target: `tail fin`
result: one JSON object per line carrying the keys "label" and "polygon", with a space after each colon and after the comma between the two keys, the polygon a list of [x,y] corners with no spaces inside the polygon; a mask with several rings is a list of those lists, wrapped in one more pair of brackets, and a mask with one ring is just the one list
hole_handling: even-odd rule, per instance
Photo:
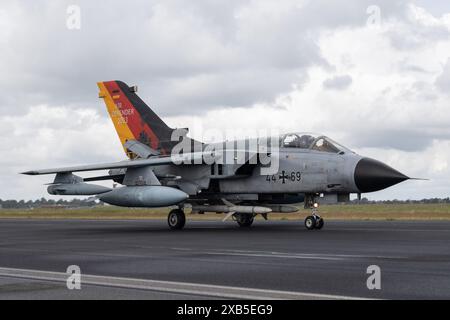
{"label": "tail fin", "polygon": [[130,87],[122,81],[107,81],[97,83],[100,90],[99,97],[104,99],[106,106],[125,151],[129,158],[133,158],[137,156],[126,148],[125,144],[129,141],[138,141],[162,154],[169,154],[175,143],[171,141],[171,137],[173,130],[164,123],[136,93],[136,87]]}

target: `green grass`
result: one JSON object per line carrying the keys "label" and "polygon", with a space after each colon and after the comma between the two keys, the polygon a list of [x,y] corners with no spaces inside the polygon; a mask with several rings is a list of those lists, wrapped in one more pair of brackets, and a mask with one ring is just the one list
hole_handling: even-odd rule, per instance
{"label": "green grass", "polygon": [[[320,215],[327,219],[360,220],[450,220],[450,204],[373,204],[369,205],[325,205],[320,207]],[[160,219],[166,219],[169,210],[168,208],[156,209],[138,209],[122,208],[111,206],[101,206],[103,207],[73,209],[55,208],[45,208],[31,210],[15,209],[4,209],[0,210],[0,218],[24,218],[47,219]],[[288,214],[275,213],[269,214],[269,219],[274,220],[297,220],[302,219],[310,213],[310,210],[305,210],[301,206],[299,212]],[[220,220],[224,216],[212,213],[208,213],[204,215],[192,214],[188,214],[188,219],[203,220]]]}

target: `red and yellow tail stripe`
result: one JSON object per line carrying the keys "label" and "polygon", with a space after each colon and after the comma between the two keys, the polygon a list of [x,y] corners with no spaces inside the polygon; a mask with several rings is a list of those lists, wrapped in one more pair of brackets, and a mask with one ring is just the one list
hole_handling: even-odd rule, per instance
{"label": "red and yellow tail stripe", "polygon": [[[129,99],[128,92],[124,92],[120,87],[117,81],[108,81],[106,82],[98,82],[97,84],[100,90],[99,97],[104,99],[107,109],[113,122],[123,147],[128,140],[137,140],[148,145],[150,147],[158,150],[159,140],[155,133],[143,119],[141,115]],[[130,156],[125,148],[124,146],[125,153]]]}

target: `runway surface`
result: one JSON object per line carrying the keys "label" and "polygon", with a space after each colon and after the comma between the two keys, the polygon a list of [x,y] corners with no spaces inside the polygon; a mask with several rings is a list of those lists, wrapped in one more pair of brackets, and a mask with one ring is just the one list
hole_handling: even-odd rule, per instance
{"label": "runway surface", "polygon": [[[104,220],[20,220],[1,219],[0,224],[0,299],[72,299],[76,298],[97,299],[191,299],[234,298],[265,299],[270,298],[293,299],[377,298],[386,299],[450,299],[450,222],[401,222],[393,221],[375,222],[363,221],[359,222],[327,221],[323,231],[307,231],[301,221],[256,221],[251,229],[239,229],[235,223],[189,221],[183,231],[169,231],[165,221],[139,220],[114,221]],[[65,271],[69,265],[78,265],[82,272],[82,290],[67,290],[65,282]],[[371,264],[381,267],[381,290],[369,290],[366,285],[367,269]]]}

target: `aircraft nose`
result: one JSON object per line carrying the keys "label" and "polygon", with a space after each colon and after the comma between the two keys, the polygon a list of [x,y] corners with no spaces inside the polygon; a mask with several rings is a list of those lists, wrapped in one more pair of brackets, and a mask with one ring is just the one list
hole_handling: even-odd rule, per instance
{"label": "aircraft nose", "polygon": [[408,177],[398,171],[379,161],[373,159],[367,158],[362,158],[357,164],[355,168],[354,177],[356,185],[361,193],[371,192],[381,190],[389,187],[409,179]]}

